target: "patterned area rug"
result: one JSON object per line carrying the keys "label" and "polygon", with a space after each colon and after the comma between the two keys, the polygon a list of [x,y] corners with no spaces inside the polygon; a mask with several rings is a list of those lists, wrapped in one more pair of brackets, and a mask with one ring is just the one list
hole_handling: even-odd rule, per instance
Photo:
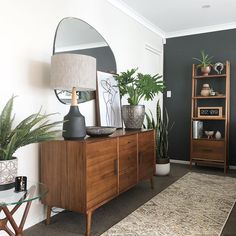
{"label": "patterned area rug", "polygon": [[121,221],[102,234],[102,236],[204,236],[216,236],[220,235],[223,228],[232,209],[236,199],[236,178],[221,176],[202,174],[190,172],[184,176],[129,215]]}

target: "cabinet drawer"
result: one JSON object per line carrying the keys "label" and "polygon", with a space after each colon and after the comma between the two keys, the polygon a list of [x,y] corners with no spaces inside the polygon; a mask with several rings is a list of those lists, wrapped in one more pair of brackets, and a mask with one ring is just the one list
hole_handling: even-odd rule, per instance
{"label": "cabinet drawer", "polygon": [[131,135],[126,137],[121,137],[119,140],[119,173],[123,173],[126,170],[130,168],[137,168],[137,136],[135,135]]}
{"label": "cabinet drawer", "polygon": [[225,156],[225,143],[224,141],[206,140],[193,140],[192,145],[192,158],[201,159],[212,160],[216,160],[216,161],[220,160],[224,160]]}
{"label": "cabinet drawer", "polygon": [[121,174],[120,173],[119,180],[119,192],[121,192],[133,186],[137,183],[137,168],[132,168],[128,169]]}

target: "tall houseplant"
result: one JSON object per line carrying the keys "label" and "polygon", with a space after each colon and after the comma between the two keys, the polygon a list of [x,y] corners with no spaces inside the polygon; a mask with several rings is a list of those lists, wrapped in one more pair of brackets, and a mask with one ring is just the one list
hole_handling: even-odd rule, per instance
{"label": "tall houseplant", "polygon": [[193,59],[198,61],[199,64],[196,66],[201,68],[201,71],[205,77],[207,75],[210,73],[212,65],[212,60],[213,56],[208,56],[210,55],[206,54],[204,50],[201,50],[200,52],[201,56],[200,58],[196,58],[194,57]]}
{"label": "tall houseplant", "polygon": [[145,114],[145,106],[139,104],[142,99],[148,101],[153,99],[159,92],[163,92],[164,87],[163,83],[162,76],[157,74],[153,76],[149,74],[137,73],[138,68],[134,69],[128,70],[126,72],[122,72],[114,77],[117,81],[120,92],[121,97],[128,95],[128,101],[129,105],[122,105],[122,117],[124,121],[126,129],[141,129],[143,122]]}
{"label": "tall houseplant", "polygon": [[164,175],[169,174],[170,168],[169,157],[168,153],[169,149],[169,142],[168,140],[169,136],[169,132],[172,128],[174,124],[174,122],[170,125],[169,117],[166,107],[164,110],[163,118],[161,115],[161,108],[158,100],[156,107],[156,122],[153,115],[151,110],[149,116],[146,112],[145,116],[146,115],[147,124],[146,128],[151,129],[155,129],[156,131],[156,142],[157,146],[156,159],[156,174],[160,175]]}
{"label": "tall houseplant", "polygon": [[14,185],[15,177],[17,174],[17,159],[14,155],[15,151],[21,147],[25,146],[32,143],[37,143],[48,140],[54,139],[61,130],[55,130],[56,126],[62,122],[60,121],[54,122],[50,122],[49,117],[54,114],[40,114],[40,112],[33,114],[29,116],[23,120],[13,128],[13,125],[15,116],[16,115],[12,116],[13,104],[14,97],[12,96],[6,104],[3,109],[0,115],[0,189],[6,189],[10,188]]}

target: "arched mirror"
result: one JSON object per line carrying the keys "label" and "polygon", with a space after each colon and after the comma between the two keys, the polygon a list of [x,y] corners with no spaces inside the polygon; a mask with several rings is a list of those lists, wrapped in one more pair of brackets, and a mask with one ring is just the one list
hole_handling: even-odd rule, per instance
{"label": "arched mirror", "polygon": [[[77,18],[68,17],[70,18],[65,18],[59,23],[55,34],[53,50],[53,54],[60,53],[70,53],[87,55],[95,57],[97,60],[97,70],[105,72],[116,73],[116,63],[114,55],[111,49],[105,39],[90,25],[84,21]],[[65,104],[70,104],[71,96],[71,92],[62,90],[55,90],[56,95],[59,100],[60,101]],[[91,100],[95,98],[95,92],[77,92],[78,98],[78,103],[80,103]]]}

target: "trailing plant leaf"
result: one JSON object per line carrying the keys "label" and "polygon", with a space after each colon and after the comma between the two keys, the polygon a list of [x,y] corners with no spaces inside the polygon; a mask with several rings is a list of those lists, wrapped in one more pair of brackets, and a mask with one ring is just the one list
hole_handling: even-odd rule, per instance
{"label": "trailing plant leaf", "polygon": [[29,116],[23,120],[14,128],[12,128],[12,124],[14,117],[12,118],[13,101],[14,97],[12,97],[7,103],[1,113],[0,118],[1,127],[0,128],[0,160],[7,160],[12,159],[13,155],[18,148],[25,146],[32,143],[37,143],[53,139],[60,133],[61,133],[61,129],[55,129],[58,125],[62,123],[62,121],[50,122],[49,117],[56,114],[55,113],[49,114],[41,114],[41,108],[38,113],[33,114]]}

